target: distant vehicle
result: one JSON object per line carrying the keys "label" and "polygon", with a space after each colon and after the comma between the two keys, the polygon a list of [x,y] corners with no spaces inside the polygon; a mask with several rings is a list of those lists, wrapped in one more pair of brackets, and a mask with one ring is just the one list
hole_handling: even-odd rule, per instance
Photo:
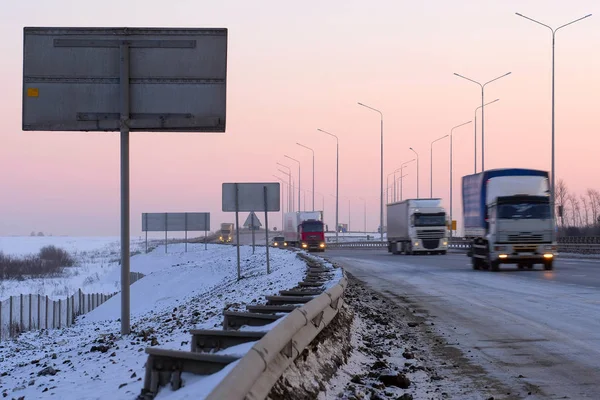
{"label": "distant vehicle", "polygon": [[228,243],[232,242],[232,237],[234,228],[234,224],[232,223],[221,223],[221,228],[219,232],[219,242],[222,243]]}
{"label": "distant vehicle", "polygon": [[553,270],[553,261],[556,255],[556,244],[553,240],[553,233],[555,222],[552,217],[549,190],[549,174],[545,171],[513,168],[492,170],[462,177],[463,193],[463,212],[465,237],[472,242],[468,255],[472,260],[473,269],[490,269],[495,271],[499,269],[500,264],[517,264],[519,268],[532,268],[535,263],[543,264],[545,270]]}
{"label": "distant vehicle", "polygon": [[275,236],[272,240],[273,246],[276,247],[286,247],[286,245],[285,240],[283,236]]}
{"label": "distant vehicle", "polygon": [[446,213],[441,204],[441,199],[410,199],[399,202],[387,204],[387,229],[388,251],[394,254],[412,254],[421,253],[446,254],[448,246],[446,219]]}
{"label": "distant vehicle", "polygon": [[325,227],[323,221],[323,211],[315,211],[313,212],[293,212],[284,214],[284,236],[286,245],[300,247],[312,251],[325,251]]}

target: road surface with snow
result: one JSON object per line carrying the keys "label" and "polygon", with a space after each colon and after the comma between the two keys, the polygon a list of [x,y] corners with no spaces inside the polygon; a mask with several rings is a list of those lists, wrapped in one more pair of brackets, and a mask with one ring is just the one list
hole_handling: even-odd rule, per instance
{"label": "road surface with snow", "polygon": [[326,257],[343,266],[346,270],[378,292],[400,303],[410,303],[429,320],[435,322],[435,331],[463,353],[470,361],[483,367],[494,378],[513,388],[512,395],[516,398],[544,399],[549,398],[600,398],[598,375],[600,366],[600,260],[557,259],[554,271],[530,270],[516,270],[509,266],[500,272],[472,271],[465,254],[451,254],[444,256],[395,256],[379,250],[362,250],[337,251],[329,250]]}

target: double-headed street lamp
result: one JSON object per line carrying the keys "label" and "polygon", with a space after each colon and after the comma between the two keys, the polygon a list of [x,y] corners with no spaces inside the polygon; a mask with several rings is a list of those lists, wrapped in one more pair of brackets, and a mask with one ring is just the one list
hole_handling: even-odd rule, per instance
{"label": "double-headed street lamp", "polygon": [[335,229],[336,235],[336,242],[338,242],[338,237],[339,215],[339,140],[336,135],[321,129],[317,129],[317,130],[330,136],[336,139],[336,225]]}
{"label": "double-headed street lamp", "polygon": [[299,172],[298,179],[298,211],[302,210],[301,209],[301,165],[300,161],[287,155],[285,155],[283,156],[289,159],[298,163],[298,174]]}
{"label": "double-headed street lamp", "polygon": [[553,220],[555,217],[555,164],[555,35],[558,30],[565,27],[587,18],[593,14],[589,14],[563,25],[562,25],[555,29],[545,24],[516,12],[517,15],[550,29],[552,33],[552,103],[551,126],[552,131],[551,148],[551,173],[552,177],[551,186],[551,196],[552,214]]}
{"label": "double-headed street lamp", "polygon": [[474,117],[474,173],[477,173],[477,110],[478,110],[483,107],[496,102],[500,99],[496,99],[492,101],[487,103],[482,106],[478,106],[475,110]]}
{"label": "double-headed street lamp", "polygon": [[300,143],[295,143],[298,145],[302,147],[311,151],[312,153],[312,211],[315,211],[315,190],[314,192],[315,186],[315,154],[313,149]]}
{"label": "double-headed street lamp", "polygon": [[450,135],[445,135],[431,142],[430,147],[430,198],[433,198],[432,186],[433,178],[433,144],[449,136]]}
{"label": "double-headed street lamp", "polygon": [[492,82],[511,74],[511,71],[505,74],[495,78],[482,84],[472,79],[466,77],[462,75],[455,73],[453,74],[471,82],[478,84],[481,88],[481,94],[482,116],[482,172],[485,171],[484,160],[484,149],[485,151],[484,144],[484,89],[486,85]]}
{"label": "double-headed street lamp", "polygon": [[403,163],[402,163],[400,167],[394,171],[394,193],[393,198],[394,202],[397,201],[397,194],[396,181],[397,183],[396,175],[395,173],[399,171],[401,172],[401,176],[402,174],[403,168],[408,164],[416,160],[417,159],[412,159],[408,161]]}
{"label": "double-headed street lamp", "polygon": [[380,114],[381,122],[380,124],[381,128],[381,150],[380,181],[380,225],[381,241],[383,241],[384,227],[383,222],[384,186],[383,188],[384,182],[384,153],[383,148],[384,150],[383,141],[383,115],[381,111],[372,107],[366,105],[362,103],[358,102],[358,105],[362,106],[376,112]]}
{"label": "double-headed street lamp", "polygon": [[403,178],[409,175],[410,174],[401,174],[401,175],[398,179],[398,180],[400,183],[400,201],[404,200],[403,199]]}
{"label": "double-headed street lamp", "polygon": [[419,156],[417,152],[411,147],[409,149],[416,155],[417,167],[416,182],[417,198],[419,198]]}
{"label": "double-headed street lamp", "polygon": [[365,198],[361,197],[358,198],[362,200],[363,200],[364,204],[364,230],[365,234],[367,232],[366,227],[367,214],[366,211],[367,208],[366,207],[367,202]]}
{"label": "double-headed street lamp", "polygon": [[276,164],[287,169],[289,171],[285,172],[280,169],[277,169],[287,175],[288,177],[289,182],[288,187],[289,192],[288,197],[288,211],[294,211],[293,196],[293,186],[291,173],[291,169],[289,166],[276,162]]}
{"label": "double-headed street lamp", "polygon": [[451,225],[450,230],[450,236],[452,237],[452,225],[453,219],[452,220],[453,199],[453,164],[452,160],[453,148],[453,142],[452,140],[453,136],[453,132],[455,129],[471,123],[472,121],[467,122],[463,123],[452,128],[450,134],[450,221]]}

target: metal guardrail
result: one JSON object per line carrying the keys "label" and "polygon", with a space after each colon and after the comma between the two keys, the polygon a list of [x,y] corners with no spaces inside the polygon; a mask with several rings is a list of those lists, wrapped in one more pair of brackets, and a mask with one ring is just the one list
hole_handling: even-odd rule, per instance
{"label": "metal guardrail", "polygon": [[337,314],[343,303],[343,294],[348,282],[345,277],[336,285],[289,314],[260,340],[251,349],[208,396],[206,400],[237,399],[262,399],[266,397],[279,378],[295,359],[311,342],[323,328],[327,326]]}
{"label": "metal guardrail", "polygon": [[[559,242],[557,251],[561,253],[580,254],[600,254],[600,243],[585,243],[563,242]],[[387,247],[387,242],[375,241],[358,241],[356,242],[351,242],[329,243],[327,247],[331,249],[379,249]],[[450,238],[449,249],[456,250],[468,250],[470,246],[470,242],[462,237],[458,238]]]}
{"label": "metal guardrail", "polygon": [[327,244],[327,247],[332,249],[337,248],[381,248],[387,246],[387,242],[375,241],[357,241],[353,242],[341,242],[337,243],[333,242]]}

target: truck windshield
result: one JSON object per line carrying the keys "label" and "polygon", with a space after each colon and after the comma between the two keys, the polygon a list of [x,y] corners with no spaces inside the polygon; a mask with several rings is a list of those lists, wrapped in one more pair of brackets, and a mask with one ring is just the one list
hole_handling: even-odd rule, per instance
{"label": "truck windshield", "polygon": [[537,203],[520,203],[518,204],[500,204],[498,208],[498,219],[550,219],[550,208],[549,204]]}
{"label": "truck windshield", "polygon": [[444,213],[438,213],[434,214],[414,214],[414,226],[445,226],[446,220]]}
{"label": "truck windshield", "polygon": [[322,232],[324,231],[323,224],[320,222],[304,222],[302,225],[302,231],[305,232],[313,232],[311,233],[318,232]]}

